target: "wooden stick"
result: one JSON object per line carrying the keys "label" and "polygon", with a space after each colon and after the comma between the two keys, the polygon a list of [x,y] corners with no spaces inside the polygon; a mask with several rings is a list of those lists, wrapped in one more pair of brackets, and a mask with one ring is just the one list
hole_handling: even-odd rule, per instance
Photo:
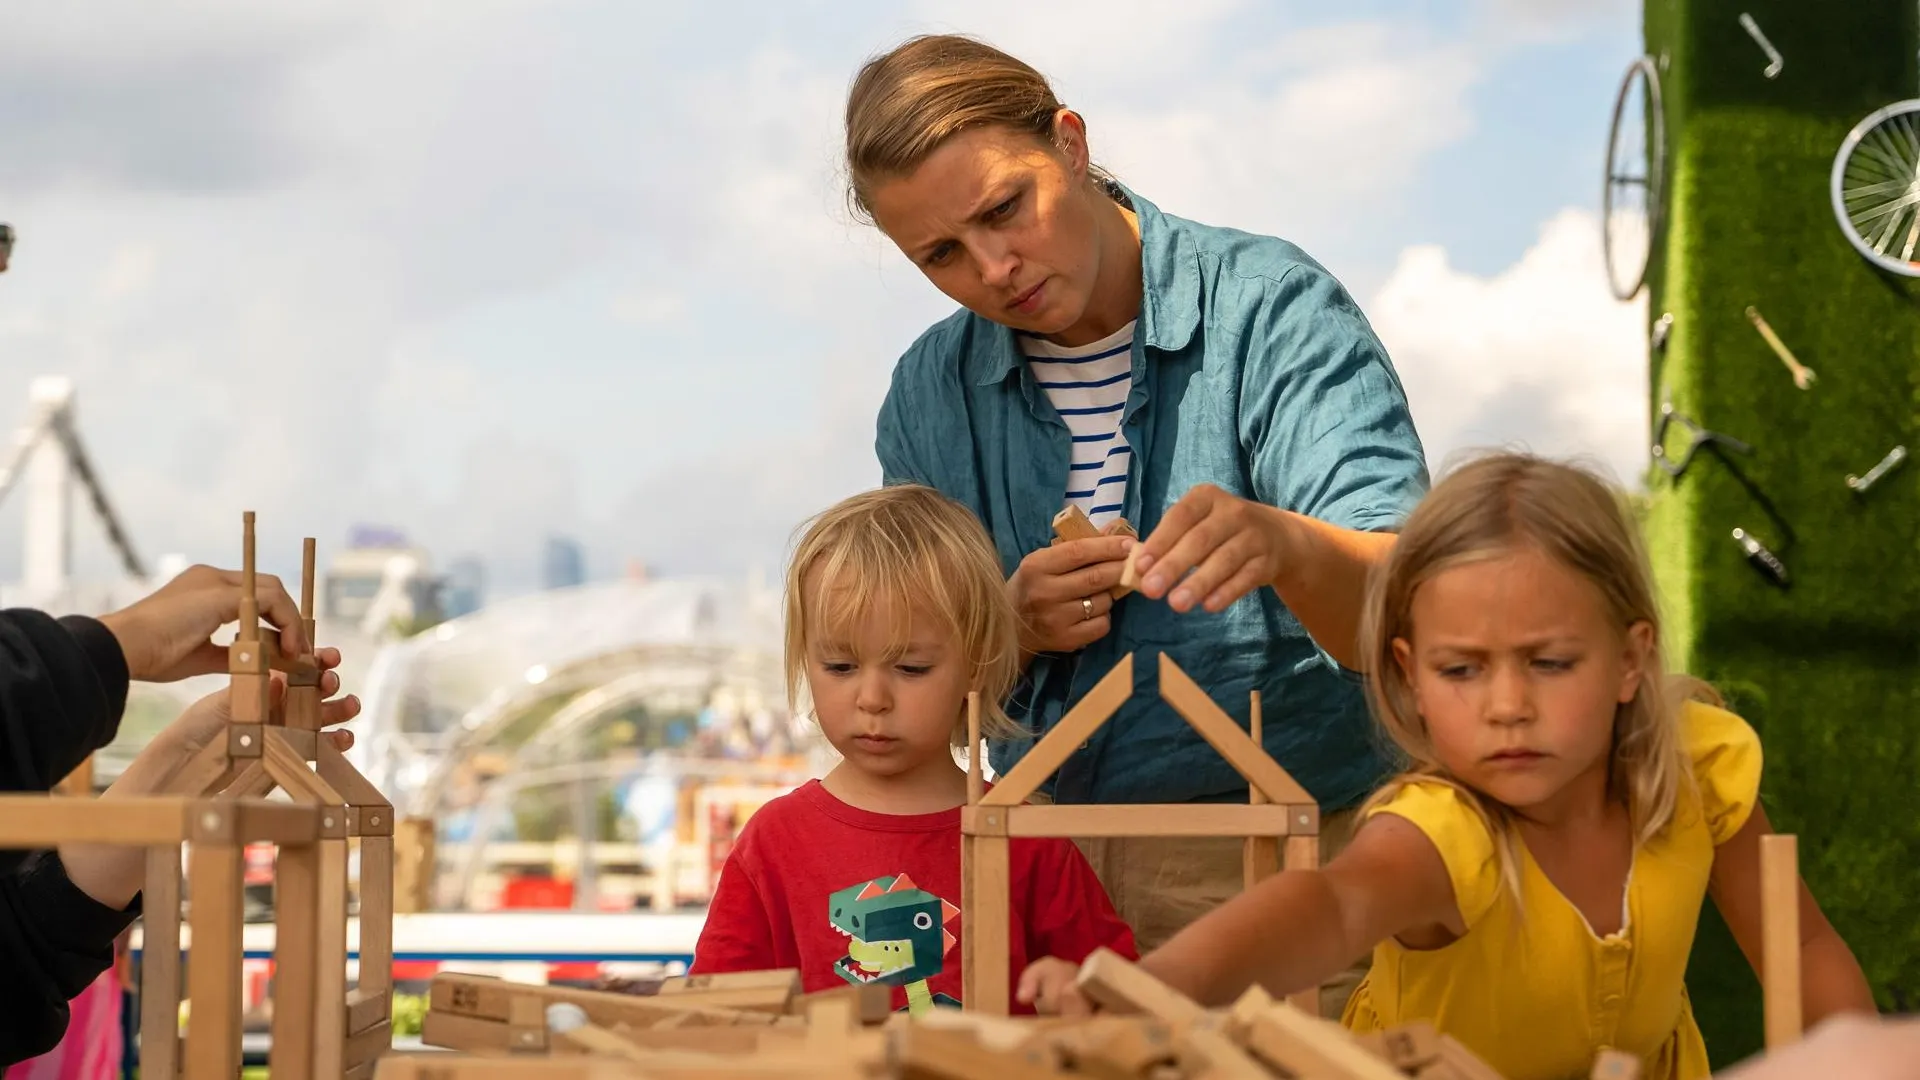
{"label": "wooden stick", "polygon": [[1283,804],[1314,803],[1313,797],[1259,746],[1254,744],[1229,716],[1163,651],[1160,655],[1160,694],[1167,702],[1254,787],[1258,787],[1271,802]]}
{"label": "wooden stick", "polygon": [[983,794],[985,781],[982,748],[979,691],[969,691],[967,699],[968,793],[967,800],[969,805],[979,804]]}
{"label": "wooden stick", "polygon": [[[1289,835],[1284,844],[1284,867],[1288,870],[1316,870],[1319,864],[1320,840],[1318,835]],[[1297,1010],[1313,1017],[1321,1016],[1321,1000],[1319,987],[1315,986],[1295,991],[1287,996],[1287,1002]]]}
{"label": "wooden stick", "polygon": [[1287,834],[1293,817],[1293,808],[1282,806],[1190,803],[1186,804],[1112,804],[1026,805],[1004,808],[1007,820],[1006,835],[1017,837],[1263,837],[1270,853],[1276,852],[1274,837]]}
{"label": "wooden stick", "polygon": [[1771,1051],[1798,1040],[1802,1035],[1800,899],[1796,836],[1768,833],[1760,838],[1763,943],[1762,956],[1766,1048]]}
{"label": "wooden stick", "polygon": [[195,839],[189,857],[193,903],[191,908],[192,946],[188,965],[189,995],[192,1011],[187,1038],[186,1061],[190,1077],[233,1077],[240,1068],[242,924],[240,908],[243,889],[242,846],[229,840]]}
{"label": "wooden stick", "polygon": [[[1243,840],[1243,870],[1244,888],[1250,890],[1261,881],[1279,871],[1279,851],[1275,840],[1269,837],[1249,836]],[[1262,701],[1260,692],[1255,690],[1250,693],[1249,732],[1252,741],[1264,749],[1262,738]],[[1256,785],[1249,783],[1249,804],[1258,806],[1267,802],[1266,798]]]}
{"label": "wooden stick", "polygon": [[314,1077],[315,1054],[313,1021],[317,1011],[315,977],[318,947],[317,925],[321,879],[318,845],[280,847],[276,855],[274,871],[274,911],[275,925],[272,1036],[269,1063],[272,1077],[306,1080]]}
{"label": "wooden stick", "polygon": [[1003,836],[963,836],[963,848],[972,850],[963,887],[963,902],[969,905],[968,923],[963,927],[963,1006],[967,1009],[1001,1017],[1010,1013],[1011,954],[1010,949],[1010,917],[1011,895],[1009,838]]}
{"label": "wooden stick", "polygon": [[181,968],[180,933],[181,911],[181,847],[179,841],[148,848],[143,890],[141,984],[140,1073],[143,1080],[178,1080],[180,1067],[179,1005],[181,1000]]}
{"label": "wooden stick", "polygon": [[982,805],[1016,806],[1024,802],[1110,718],[1133,693],[1133,657],[1129,652],[1042,738],[979,800]]}

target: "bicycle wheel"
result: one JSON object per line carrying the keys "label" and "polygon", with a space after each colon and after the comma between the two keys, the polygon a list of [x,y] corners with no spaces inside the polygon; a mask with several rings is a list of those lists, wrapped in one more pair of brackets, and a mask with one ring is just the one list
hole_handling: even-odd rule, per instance
{"label": "bicycle wheel", "polygon": [[1907,100],[1886,106],[1863,119],[1843,141],[1835,157],[1830,180],[1832,207],[1842,233],[1862,256],[1883,270],[1909,277],[1920,277],[1920,263],[1914,260],[1920,249],[1920,100]]}
{"label": "bicycle wheel", "polygon": [[1659,79],[1654,59],[1642,55],[1630,65],[1616,95],[1610,128],[1602,211],[1603,249],[1611,292],[1619,301],[1631,300],[1642,289],[1661,222],[1664,174],[1664,125]]}

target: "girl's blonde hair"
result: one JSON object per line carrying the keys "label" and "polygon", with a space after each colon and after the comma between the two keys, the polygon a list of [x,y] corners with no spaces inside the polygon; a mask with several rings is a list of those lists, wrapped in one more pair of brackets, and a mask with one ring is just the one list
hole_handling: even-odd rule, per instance
{"label": "girl's blonde hair", "polygon": [[[1054,145],[1056,118],[1063,107],[1047,79],[1030,65],[975,38],[959,35],[919,35],[864,64],[851,84],[846,107],[845,126],[849,205],[858,219],[871,221],[870,195],[876,184],[912,174],[941,144],[966,129],[995,125],[1032,136],[1049,146]],[[1111,176],[1096,166],[1092,170],[1095,180],[1111,185]]]}
{"label": "girl's blonde hair", "polygon": [[[890,621],[898,657],[908,645],[909,620],[916,611],[943,620],[971,668],[969,686],[979,694],[982,736],[1013,737],[1025,732],[1002,708],[1019,672],[1018,617],[1007,595],[1000,559],[987,533],[970,509],[927,486],[900,484],[863,492],[840,502],[804,524],[785,582],[785,668],[790,708],[796,716],[812,711],[807,679],[809,651],[816,635],[830,639],[877,618]],[[965,745],[965,712],[955,717],[953,744]]]}
{"label": "girl's blonde hair", "polygon": [[1597,587],[1616,628],[1623,634],[1636,622],[1649,623],[1654,641],[1633,700],[1616,708],[1608,793],[1627,807],[1638,844],[1653,838],[1673,819],[1683,786],[1694,782],[1679,732],[1679,712],[1688,696],[1720,704],[1717,694],[1696,679],[1667,679],[1661,657],[1660,620],[1650,566],[1629,508],[1614,488],[1583,468],[1522,453],[1500,452],[1469,461],[1438,482],[1410,515],[1387,560],[1372,574],[1361,629],[1370,703],[1381,726],[1411,762],[1409,770],[1372,795],[1361,813],[1388,802],[1403,786],[1416,781],[1439,782],[1455,788],[1496,836],[1502,880],[1517,900],[1519,893],[1517,835],[1511,810],[1466,787],[1440,764],[1393,646],[1396,639],[1412,640],[1411,605],[1417,588],[1448,569],[1532,547]]}

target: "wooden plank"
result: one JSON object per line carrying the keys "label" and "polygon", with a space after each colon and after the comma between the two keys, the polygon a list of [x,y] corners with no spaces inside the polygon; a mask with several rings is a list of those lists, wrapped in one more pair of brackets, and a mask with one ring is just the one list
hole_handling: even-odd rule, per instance
{"label": "wooden plank", "polygon": [[[807,1028],[785,1029],[766,1026],[699,1026],[674,1028],[616,1028],[623,1037],[635,1045],[646,1049],[689,1050],[720,1055],[739,1055],[755,1053],[765,1048],[800,1047],[807,1036]],[[509,1025],[504,1022],[461,1015],[440,1010],[428,1010],[421,1041],[428,1046],[472,1052],[505,1051],[509,1046]]]}
{"label": "wooden plank", "polygon": [[217,787],[219,797],[234,799],[256,799],[263,798],[274,790],[277,784],[259,759],[246,762],[231,778],[223,776]]}
{"label": "wooden plank", "polygon": [[505,1023],[512,1000],[516,997],[533,997],[542,1003],[569,1002],[584,1008],[591,1023],[610,1028],[623,1023],[641,1027],[685,1013],[711,1025],[771,1026],[775,1018],[767,1013],[683,1006],[657,996],[643,996],[512,982],[479,976],[443,972],[434,977],[429,988],[429,1014],[436,1011]]}
{"label": "wooden plank", "polygon": [[315,1078],[334,1077],[345,1071],[346,1025],[347,899],[347,840],[331,837],[317,842],[319,871],[314,988],[315,1009],[309,1014],[314,1019]]}
{"label": "wooden plank", "polygon": [[699,974],[667,978],[661,982],[659,993],[663,995],[714,992],[753,989],[757,990],[780,989],[796,995],[800,992],[801,980],[797,968]]}
{"label": "wooden plank", "polygon": [[1315,803],[1313,797],[1239,727],[1164,651],[1160,656],[1160,694],[1189,724],[1209,744],[1254,787],[1258,787],[1269,802],[1281,804]]}
{"label": "wooden plank", "polygon": [[192,950],[188,960],[188,992],[191,1008],[186,1051],[186,1071],[190,1077],[232,1077],[240,1068],[242,923],[240,906],[243,890],[242,848],[238,844],[204,841],[193,844],[188,858],[190,867]]}
{"label": "wooden plank", "polygon": [[1168,1024],[1177,1026],[1194,1023],[1206,1015],[1201,1006],[1111,950],[1101,946],[1082,963],[1076,985],[1086,997],[1108,1011],[1121,1014],[1144,1013]]}
{"label": "wooden plank", "polygon": [[143,847],[182,843],[190,833],[187,815],[195,800],[176,796],[151,796],[84,799],[39,793],[0,796],[0,848],[30,850],[48,848],[67,843],[116,844]]}
{"label": "wooden plank", "polygon": [[1800,896],[1796,835],[1768,834],[1760,838],[1761,903],[1762,913],[1762,974],[1766,1049],[1775,1050],[1798,1040],[1802,1036]]}
{"label": "wooden plank", "polygon": [[1196,1024],[1185,1031],[1182,1038],[1181,1063],[1189,1065],[1185,1075],[1190,1080],[1270,1080],[1270,1074],[1256,1061],[1221,1032],[1205,1025]]}
{"label": "wooden plank", "polygon": [[347,1070],[372,1062],[390,1050],[392,1041],[391,1020],[387,1018],[348,1038],[343,1057]]}
{"label": "wooden plank", "polygon": [[[1260,882],[1278,873],[1280,866],[1280,850],[1276,841],[1263,836],[1246,836],[1243,841],[1243,889],[1250,890]],[[1262,738],[1263,726],[1261,691],[1255,690],[1250,693],[1249,724],[1249,738],[1258,746],[1263,746]],[[1266,805],[1267,800],[1258,787],[1249,784],[1249,805]]]}
{"label": "wooden plank", "polygon": [[143,886],[141,983],[140,1060],[142,1080],[178,1080],[180,1073],[179,1008],[181,993],[180,915],[181,911],[180,846],[177,842],[150,848],[146,856],[146,872]]}
{"label": "wooden plank", "polygon": [[[360,987],[348,992],[344,1006],[346,1014],[344,1027],[350,1036],[361,1034],[383,1020],[390,1020],[392,1009],[391,994],[385,990],[375,991]],[[362,980],[365,975],[363,964]]]}
{"label": "wooden plank", "polygon": [[392,836],[362,836],[359,841],[360,902],[359,907],[359,949],[360,955],[358,984],[362,992],[385,994],[391,990],[393,967],[394,844]]}
{"label": "wooden plank", "polygon": [[996,836],[962,836],[967,871],[963,880],[963,900],[966,922],[962,930],[963,952],[963,1008],[1001,1017],[1010,1014],[1010,918],[1011,896],[1009,839]]}
{"label": "wooden plank", "polygon": [[[1317,835],[1294,835],[1288,837],[1284,843],[1283,867],[1287,870],[1313,870],[1319,867],[1320,841]],[[1287,1002],[1295,1008],[1311,1017],[1320,1017],[1322,1005],[1319,987],[1310,986],[1287,995]]]}
{"label": "wooden plank", "polygon": [[375,1080],[635,1080],[631,1064],[590,1056],[575,1056],[551,1058],[507,1057],[473,1057],[440,1053],[387,1055],[379,1061],[374,1073]]}
{"label": "wooden plank", "polygon": [[860,1024],[869,1026],[882,1024],[893,1015],[891,986],[877,984],[846,985],[845,986],[796,996],[789,1007],[790,1014],[807,1015],[815,1002],[831,999],[842,998],[852,1003],[854,1015]]}
{"label": "wooden plank", "polygon": [[1233,1019],[1243,1027],[1243,1041],[1248,1050],[1265,1063],[1298,1076],[1324,1077],[1328,1080],[1405,1080],[1405,1075],[1384,1060],[1368,1052],[1353,1035],[1337,1023],[1317,1018],[1285,1004],[1262,1008],[1243,998],[1233,1009]]}
{"label": "wooden plank", "polygon": [[320,808],[309,805],[268,801],[256,798],[240,802],[236,806],[239,816],[237,839],[243,842],[261,842],[292,846],[313,844],[320,838]]}
{"label": "wooden plank", "polygon": [[890,1059],[904,1080],[1056,1080],[1058,1074],[1038,1051],[1020,1052],[995,1051],[983,1047],[967,1032],[934,1025],[907,1024],[894,1031]]}
{"label": "wooden plank", "polygon": [[1012,806],[1022,804],[1117,711],[1133,692],[1133,656],[1128,653],[1104,677],[981,798],[980,805]]}
{"label": "wooden plank", "polygon": [[280,1079],[312,1080],[314,1061],[315,976],[317,972],[320,871],[320,851],[317,844],[282,848],[276,854],[274,874],[274,912],[276,925],[274,957],[272,1037],[269,1060],[270,1075]]}
{"label": "wooden plank", "polygon": [[1213,837],[1260,836],[1270,838],[1287,835],[1291,814],[1289,806],[1190,803],[1184,804],[1023,805],[1006,809],[1010,837]]}
{"label": "wooden plank", "polygon": [[168,777],[163,786],[164,790],[173,795],[196,797],[219,790],[226,785],[219,782],[227,775],[233,763],[224,740],[214,739],[202,748],[194,757]]}
{"label": "wooden plank", "polygon": [[[358,807],[391,810],[391,805],[382,792],[349,763],[330,740],[321,739],[316,748],[315,764],[319,776],[343,797],[345,804]],[[372,822],[376,827],[383,824],[391,831],[391,817],[389,813],[383,822]]]}

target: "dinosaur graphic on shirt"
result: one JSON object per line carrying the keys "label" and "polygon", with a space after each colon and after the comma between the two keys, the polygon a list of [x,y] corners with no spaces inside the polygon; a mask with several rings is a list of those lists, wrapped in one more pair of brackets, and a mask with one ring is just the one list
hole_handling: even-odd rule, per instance
{"label": "dinosaur graphic on shirt", "polygon": [[937,1006],[960,1007],[960,1002],[945,994],[931,994],[928,980],[944,971],[943,956],[956,944],[956,936],[945,927],[961,913],[954,905],[916,886],[905,874],[868,881],[831,893],[829,899],[831,925],[849,939],[847,955],[835,961],[835,972],[851,984],[879,983],[906,987],[909,1015],[922,1016]]}

